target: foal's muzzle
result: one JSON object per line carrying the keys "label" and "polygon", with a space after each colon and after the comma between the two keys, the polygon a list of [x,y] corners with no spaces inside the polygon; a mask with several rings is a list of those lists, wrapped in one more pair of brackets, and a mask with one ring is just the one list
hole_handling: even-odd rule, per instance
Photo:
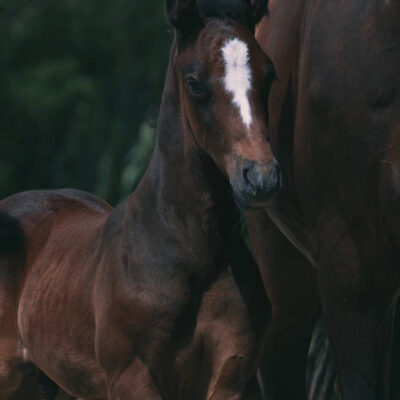
{"label": "foal's muzzle", "polygon": [[231,183],[236,201],[239,207],[244,209],[259,208],[265,207],[271,196],[280,190],[281,186],[281,177],[280,168],[278,162],[274,159],[268,162],[260,162],[249,160],[244,160],[240,163],[242,167],[236,169],[236,176],[231,179]]}

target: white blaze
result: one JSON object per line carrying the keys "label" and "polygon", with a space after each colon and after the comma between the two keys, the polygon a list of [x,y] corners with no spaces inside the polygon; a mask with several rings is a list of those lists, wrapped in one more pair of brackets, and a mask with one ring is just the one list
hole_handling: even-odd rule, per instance
{"label": "white blaze", "polygon": [[249,53],[247,44],[236,38],[227,41],[223,46],[222,51],[225,63],[225,75],[224,80],[225,88],[233,97],[233,103],[238,107],[244,124],[249,128],[252,122],[252,117],[248,94],[248,93],[251,88],[251,71],[249,65]]}

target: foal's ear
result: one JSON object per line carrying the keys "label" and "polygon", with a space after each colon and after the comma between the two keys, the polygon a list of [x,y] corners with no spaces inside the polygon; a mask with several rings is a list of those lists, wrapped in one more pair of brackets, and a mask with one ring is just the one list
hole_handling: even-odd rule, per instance
{"label": "foal's ear", "polygon": [[167,0],[167,13],[169,22],[179,33],[183,34],[187,33],[191,33],[201,27],[202,21],[197,9],[196,0]]}

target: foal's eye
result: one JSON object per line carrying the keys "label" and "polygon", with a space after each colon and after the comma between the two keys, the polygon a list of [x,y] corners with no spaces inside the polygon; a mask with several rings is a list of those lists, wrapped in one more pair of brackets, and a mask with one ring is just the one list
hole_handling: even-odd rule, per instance
{"label": "foal's eye", "polygon": [[195,78],[193,77],[187,77],[186,79],[186,83],[191,93],[194,97],[204,97],[207,93],[207,89],[204,84],[203,84]]}

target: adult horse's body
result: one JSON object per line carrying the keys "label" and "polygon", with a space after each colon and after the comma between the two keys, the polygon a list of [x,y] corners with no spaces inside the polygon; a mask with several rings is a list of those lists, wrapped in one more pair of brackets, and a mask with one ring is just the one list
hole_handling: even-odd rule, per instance
{"label": "adult horse's body", "polygon": [[[339,379],[339,388],[344,400],[400,398],[394,380],[398,380],[398,358],[394,348],[398,333],[393,334],[393,308],[400,279],[400,219],[400,3],[395,0],[380,1],[374,0],[358,1],[274,0],[270,8],[270,16],[262,21],[257,32],[257,39],[274,63],[278,79],[271,89],[269,105],[269,131],[272,148],[282,167],[284,191],[267,211],[275,223],[318,270],[322,309],[332,347]],[[258,236],[258,243],[262,235],[268,237],[269,223],[253,216],[250,227]],[[262,268],[268,269],[267,259]]]}
{"label": "adult horse's body", "polygon": [[257,284],[257,268],[240,270],[228,264],[227,243],[235,221],[231,184],[238,202],[249,205],[263,200],[279,187],[278,164],[270,161],[269,146],[265,139],[267,94],[273,74],[272,65],[255,41],[251,30],[266,8],[266,1],[220,2],[177,0],[168,2],[169,17],[176,30],[160,115],[156,147],[148,170],[136,192],[115,209],[91,194],[74,190],[40,191],[20,193],[1,202],[0,227],[0,398],[7,398],[18,384],[18,365],[28,358],[56,383],[72,395],[89,400],[112,399],[191,399],[235,400],[252,396],[245,389],[254,372],[265,329],[268,305],[261,283]]}

